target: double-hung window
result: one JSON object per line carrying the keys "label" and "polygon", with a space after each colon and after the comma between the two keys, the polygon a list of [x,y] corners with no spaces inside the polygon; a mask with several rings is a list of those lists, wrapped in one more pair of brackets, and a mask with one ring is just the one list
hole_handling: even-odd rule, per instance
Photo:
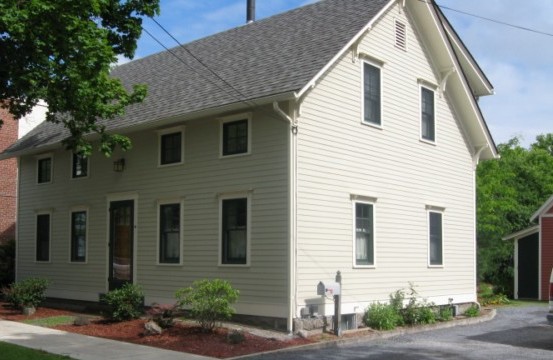
{"label": "double-hung window", "polygon": [[178,127],[169,129],[165,129],[158,132],[159,136],[159,165],[164,166],[184,163],[184,127]]}
{"label": "double-hung window", "polygon": [[427,88],[421,86],[421,138],[426,141],[435,142],[436,138],[435,123],[435,112],[434,95],[434,91]]}
{"label": "double-hung window", "polygon": [[72,160],[72,178],[83,178],[88,176],[88,158],[85,156],[81,154],[75,153],[73,153]]}
{"label": "double-hung window", "polygon": [[86,262],[87,242],[87,210],[77,210],[72,212],[71,213],[71,262]]}
{"label": "double-hung window", "polygon": [[181,238],[182,234],[181,225],[181,202],[175,202],[173,203],[164,203],[159,205],[159,239],[158,260],[159,264],[181,264]]}
{"label": "double-hung window", "polygon": [[37,159],[37,183],[40,184],[51,183],[52,179],[53,157],[49,155],[41,156]]}
{"label": "double-hung window", "polygon": [[245,265],[249,264],[248,254],[249,252],[249,205],[248,196],[243,197],[231,198],[223,198],[220,203],[221,225],[221,265],[231,264],[240,265]]}
{"label": "double-hung window", "polygon": [[42,213],[36,215],[36,245],[35,260],[38,262],[46,262],[50,261],[50,248],[51,226],[51,213]]}
{"label": "double-hung window", "polygon": [[443,215],[441,212],[433,211],[428,211],[428,222],[429,244],[429,266],[443,266]]}
{"label": "double-hung window", "polygon": [[365,202],[359,202],[357,201],[353,203],[354,205],[354,229],[355,227],[354,236],[355,266],[375,266],[374,245],[374,204]]}
{"label": "double-hung window", "polygon": [[244,115],[235,116],[221,120],[221,156],[224,157],[228,156],[249,154],[251,150],[251,122],[249,113]]}
{"label": "double-hung window", "polygon": [[369,124],[378,126],[382,126],[381,111],[381,69],[366,62],[363,62],[363,122]]}

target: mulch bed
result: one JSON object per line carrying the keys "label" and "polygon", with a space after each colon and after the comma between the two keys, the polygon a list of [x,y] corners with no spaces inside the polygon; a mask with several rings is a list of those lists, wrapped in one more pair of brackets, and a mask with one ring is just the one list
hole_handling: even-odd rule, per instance
{"label": "mulch bed", "polygon": [[[177,322],[175,326],[166,330],[160,335],[144,336],[144,325],[147,320],[141,319],[118,323],[108,322],[104,320],[92,320],[90,324],[81,326],[71,325],[61,325],[53,328],[69,332],[156,347],[171,350],[219,358],[226,358],[285,348],[295,346],[313,343],[313,340],[298,338],[294,338],[284,341],[256,336],[245,332],[245,340],[238,344],[232,344],[227,340],[228,328],[218,328],[212,333],[204,333],[198,325]],[[30,316],[22,315],[19,310],[14,310],[4,303],[0,303],[0,318],[7,320],[18,321],[64,315],[80,315],[73,312],[40,307],[34,315]]]}

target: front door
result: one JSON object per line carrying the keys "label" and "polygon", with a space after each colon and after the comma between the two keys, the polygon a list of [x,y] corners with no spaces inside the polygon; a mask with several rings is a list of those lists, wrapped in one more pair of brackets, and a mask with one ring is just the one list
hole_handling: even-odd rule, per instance
{"label": "front door", "polygon": [[115,201],[110,203],[110,227],[109,250],[109,275],[108,279],[109,285],[109,290],[117,289],[128,283],[132,283],[133,275],[133,247],[134,215],[134,200],[126,200],[124,201]]}

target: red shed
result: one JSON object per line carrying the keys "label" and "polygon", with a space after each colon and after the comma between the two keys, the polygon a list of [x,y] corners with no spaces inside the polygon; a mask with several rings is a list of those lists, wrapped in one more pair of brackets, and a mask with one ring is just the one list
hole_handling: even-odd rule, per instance
{"label": "red shed", "polygon": [[549,279],[553,266],[553,195],[531,216],[531,221],[538,221],[538,225],[533,226],[524,230],[511,234],[503,238],[505,240],[515,240],[515,252],[514,256],[515,262],[515,298],[519,298],[545,300],[549,300]]}

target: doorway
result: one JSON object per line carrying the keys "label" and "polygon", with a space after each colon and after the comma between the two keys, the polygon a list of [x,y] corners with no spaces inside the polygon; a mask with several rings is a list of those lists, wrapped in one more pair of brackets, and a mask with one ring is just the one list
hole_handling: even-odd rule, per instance
{"label": "doorway", "polygon": [[125,284],[133,282],[134,234],[134,200],[125,200],[123,201],[114,201],[110,202],[109,210],[110,214],[109,251],[109,277],[108,275],[109,290],[119,289]]}

